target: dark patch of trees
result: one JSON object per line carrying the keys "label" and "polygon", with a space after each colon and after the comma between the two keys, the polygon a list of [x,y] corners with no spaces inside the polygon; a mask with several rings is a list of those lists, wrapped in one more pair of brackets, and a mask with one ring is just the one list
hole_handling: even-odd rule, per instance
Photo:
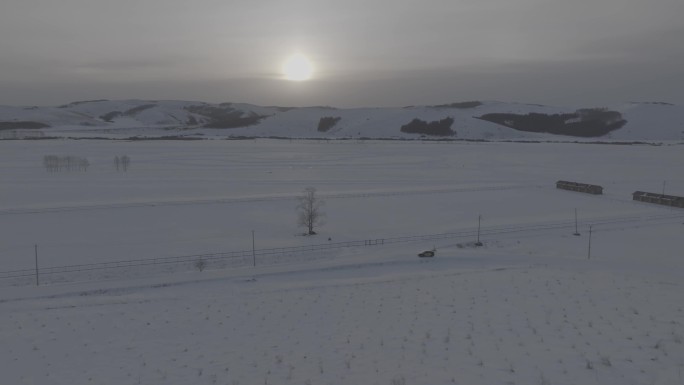
{"label": "dark patch of trees", "polygon": [[111,122],[116,118],[122,116],[122,112],[118,111],[114,111],[110,112],[100,116],[99,118],[107,122]]}
{"label": "dark patch of trees", "polygon": [[447,104],[437,105],[431,107],[435,108],[451,108],[466,109],[475,108],[482,105],[482,103],[478,101],[468,101],[464,102],[458,102]]}
{"label": "dark patch of trees", "polygon": [[262,116],[252,113],[246,114],[242,111],[231,108],[228,103],[223,107],[217,107],[209,105],[203,105],[189,106],[185,108],[188,111],[195,114],[205,116],[209,121],[203,126],[207,128],[232,128],[245,127],[259,123],[266,116]]}
{"label": "dark patch of trees", "polygon": [[90,165],[89,161],[85,158],[69,155],[65,156],[49,155],[43,156],[43,165],[48,172],[73,171],[86,171]]}
{"label": "dark patch of trees", "polygon": [[573,113],[556,114],[529,113],[524,115],[509,113],[489,113],[477,118],[506,126],[520,131],[582,137],[599,137],[624,126],[627,122],[619,112],[597,108],[595,109],[580,109]]}
{"label": "dark patch of trees", "polygon": [[320,132],[326,132],[333,128],[341,119],[341,117],[321,117],[318,124],[317,130]]}
{"label": "dark patch of trees", "polygon": [[312,108],[328,110],[338,110],[338,108],[330,106],[321,105],[317,106],[311,106],[306,108]]}
{"label": "dark patch of trees", "polygon": [[401,127],[401,132],[408,133],[412,133],[436,136],[453,136],[457,133],[451,129],[454,119],[449,117],[437,121],[427,122],[416,118],[409,123]]}
{"label": "dark patch of trees", "polygon": [[97,100],[92,100],[76,101],[63,105],[62,105],[57,108],[67,108],[76,106],[81,104],[92,103],[103,102],[110,101],[107,99],[95,99]]}
{"label": "dark patch of trees", "polygon": [[126,172],[128,169],[130,165],[130,159],[131,158],[126,155],[124,155],[120,157],[119,156],[115,156],[114,161],[114,163],[116,171],[121,171]]}
{"label": "dark patch of trees", "polygon": [[[176,135],[172,135],[170,136],[149,137],[133,136],[121,140],[130,141],[157,141],[178,140],[188,141],[193,140],[204,140],[203,138],[199,137],[184,136]],[[118,140],[120,139],[108,139],[110,140]],[[103,139],[107,139],[109,138],[101,138]]]}
{"label": "dark patch of trees", "polygon": [[133,116],[143,111],[158,106],[155,104],[145,104],[130,109],[124,112],[124,115],[129,116]]}
{"label": "dark patch of trees", "polygon": [[26,129],[36,129],[49,128],[50,126],[44,123],[31,121],[4,121],[0,123],[0,130],[5,130]]}
{"label": "dark patch of trees", "polygon": [[674,106],[674,104],[666,102],[662,102],[654,101],[652,102],[636,102],[636,104],[656,105],[669,106]]}

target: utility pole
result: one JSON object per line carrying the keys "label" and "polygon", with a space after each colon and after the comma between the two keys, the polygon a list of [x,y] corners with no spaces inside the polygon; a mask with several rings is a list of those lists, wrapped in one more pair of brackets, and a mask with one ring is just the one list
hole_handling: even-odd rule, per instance
{"label": "utility pole", "polygon": [[481,220],[481,215],[479,215],[478,218],[478,224],[477,237],[477,241],[475,244],[476,246],[480,246],[484,245],[480,242],[480,238]]}
{"label": "utility pole", "polygon": [[578,225],[577,214],[577,210],[575,207],[575,233],[572,235],[579,236],[580,236],[580,233],[578,231]]}
{"label": "utility pole", "polygon": [[665,194],[666,181],[663,181],[662,195],[664,196]]}
{"label": "utility pole", "polygon": [[591,257],[591,245],[592,229],[592,225],[589,225],[589,234],[588,251],[588,259],[592,258]]}
{"label": "utility pole", "polygon": [[35,259],[35,268],[36,282],[36,286],[39,286],[39,276],[38,257],[38,245],[36,244],[34,245]]}
{"label": "utility pole", "polygon": [[253,266],[256,267],[255,247],[255,233],[253,229],[252,231],[252,240],[253,262]]}

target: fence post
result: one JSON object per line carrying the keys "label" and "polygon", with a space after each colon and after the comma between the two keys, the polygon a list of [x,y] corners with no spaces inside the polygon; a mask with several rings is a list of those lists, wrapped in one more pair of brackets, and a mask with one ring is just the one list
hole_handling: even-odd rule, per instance
{"label": "fence post", "polygon": [[255,247],[255,239],[254,230],[252,230],[252,246],[253,262],[253,266],[256,267]]}
{"label": "fence post", "polygon": [[591,243],[592,229],[592,225],[589,225],[589,233],[588,250],[588,259],[590,259],[591,255]]}
{"label": "fence post", "polygon": [[35,268],[36,282],[36,286],[39,286],[39,276],[38,257],[38,245],[36,244],[34,245],[35,259]]}

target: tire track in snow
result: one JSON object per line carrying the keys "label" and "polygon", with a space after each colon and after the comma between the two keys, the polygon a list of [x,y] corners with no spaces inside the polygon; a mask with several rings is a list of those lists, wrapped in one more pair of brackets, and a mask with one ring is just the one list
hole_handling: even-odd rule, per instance
{"label": "tire track in snow", "polygon": [[[36,208],[20,208],[0,209],[0,215],[35,214],[39,214],[74,211],[95,210],[120,209],[149,207],[199,205],[210,204],[225,204],[246,203],[271,201],[295,200],[302,194],[289,194],[266,196],[253,196],[229,198],[182,200],[171,200],[125,203],[99,204],[87,205],[59,206]],[[412,190],[397,190],[341,193],[317,193],[321,199],[340,199],[376,197],[422,195],[488,191],[495,191],[536,188],[541,188],[541,185],[503,185],[499,186],[460,188],[443,188]]]}

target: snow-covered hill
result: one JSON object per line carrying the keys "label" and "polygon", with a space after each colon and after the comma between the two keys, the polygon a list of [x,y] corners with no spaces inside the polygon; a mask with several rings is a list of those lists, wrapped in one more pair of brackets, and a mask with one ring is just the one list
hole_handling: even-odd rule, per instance
{"label": "snow-covered hill", "polygon": [[[593,140],[610,141],[684,141],[684,107],[663,103],[632,103],[600,109],[582,110],[606,112],[609,120],[598,122],[606,128],[595,130],[596,123],[589,126],[589,136],[574,126],[583,124],[587,114],[572,108],[498,102],[475,102],[455,103],[436,106],[412,106],[400,108],[364,108],[340,109],[329,107],[307,107],[303,108],[271,107],[232,103],[214,104],[193,101],[109,100],[97,100],[72,103],[57,107],[16,107],[0,106],[0,138],[17,138],[42,136],[57,137],[109,137],[114,138],[171,136],[192,137],[240,137],[331,138],[377,138],[400,139],[439,138],[478,140],[534,140],[557,141]],[[421,122],[413,122],[420,127],[418,133],[402,132],[402,128],[417,119]],[[436,134],[432,131],[440,121],[447,133]],[[551,120],[560,121],[561,129],[555,131],[550,125]],[[321,125],[321,118],[330,118],[327,126]],[[530,126],[529,114],[533,114],[535,125]],[[500,121],[494,122],[486,117],[495,117]],[[564,132],[565,136],[548,132]],[[509,116],[523,118],[518,121]]]}

